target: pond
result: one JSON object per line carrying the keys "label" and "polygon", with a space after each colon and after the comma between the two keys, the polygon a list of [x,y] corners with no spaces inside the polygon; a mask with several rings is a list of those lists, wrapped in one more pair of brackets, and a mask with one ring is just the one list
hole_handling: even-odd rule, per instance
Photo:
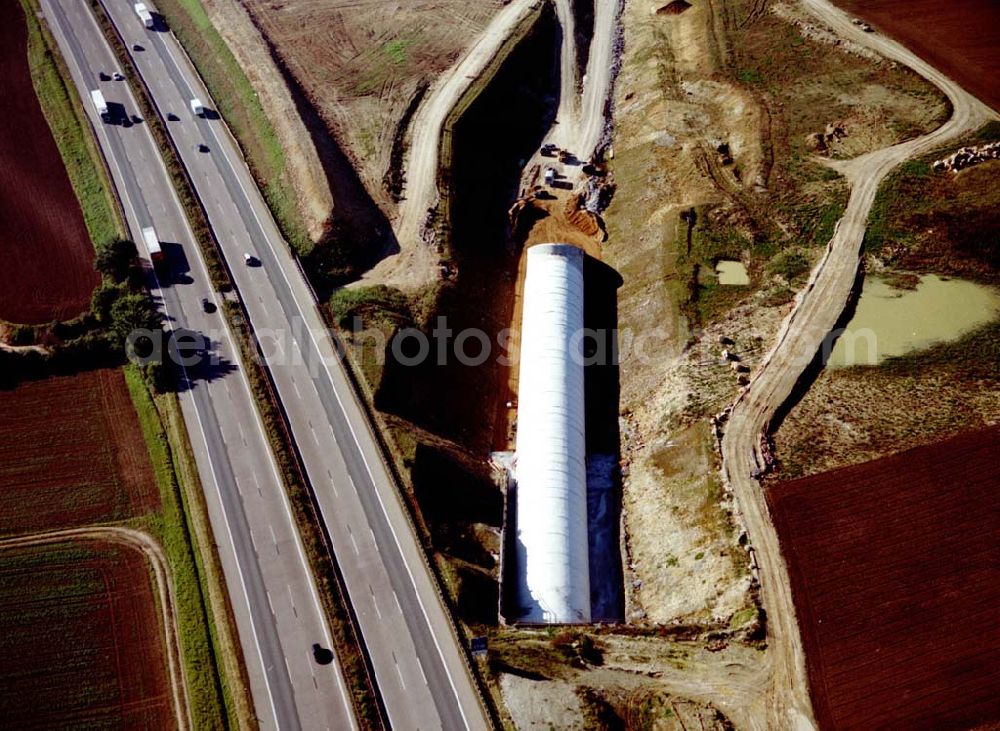
{"label": "pond", "polygon": [[745,265],[741,261],[727,260],[721,260],[717,262],[715,270],[717,275],[719,284],[724,285],[728,285],[745,286],[750,284],[750,279]]}
{"label": "pond", "polygon": [[878,364],[887,357],[901,355],[940,343],[954,340],[1000,316],[1000,293],[996,289],[965,280],[941,278],[935,275],[921,276],[915,289],[900,289],[877,277],[866,278],[856,311],[845,331],[835,344],[827,365],[834,368]]}

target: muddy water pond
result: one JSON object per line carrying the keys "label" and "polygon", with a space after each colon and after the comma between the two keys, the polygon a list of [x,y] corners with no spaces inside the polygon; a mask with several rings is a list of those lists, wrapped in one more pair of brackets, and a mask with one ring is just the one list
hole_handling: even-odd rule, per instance
{"label": "muddy water pond", "polygon": [[727,260],[721,260],[717,262],[715,270],[717,275],[719,284],[724,285],[728,285],[745,286],[750,284],[750,279],[745,265],[741,261]]}
{"label": "muddy water pond", "polygon": [[1000,316],[1000,290],[968,281],[942,278],[935,275],[924,275],[914,289],[898,289],[882,278],[870,277],[865,280],[855,313],[842,335],[835,344],[827,365],[832,368],[876,364],[888,357],[901,355],[942,342],[952,341]]}

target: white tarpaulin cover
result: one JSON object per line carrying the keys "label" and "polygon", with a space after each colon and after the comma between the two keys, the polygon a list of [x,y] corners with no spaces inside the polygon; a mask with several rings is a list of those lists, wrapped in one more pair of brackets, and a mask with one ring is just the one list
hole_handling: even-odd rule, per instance
{"label": "white tarpaulin cover", "polygon": [[516,483],[517,565],[521,621],[553,623],[590,622],[591,613],[589,577],[585,447],[584,374],[582,350],[584,287],[583,273],[584,251],[565,244],[542,244],[528,249],[522,315],[515,477]]}

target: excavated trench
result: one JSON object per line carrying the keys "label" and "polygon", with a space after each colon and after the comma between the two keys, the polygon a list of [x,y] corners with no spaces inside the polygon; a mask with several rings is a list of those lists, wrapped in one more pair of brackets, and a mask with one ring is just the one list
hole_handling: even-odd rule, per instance
{"label": "excavated trench", "polygon": [[[430,357],[415,365],[404,362],[419,355],[420,344],[412,335],[398,342],[401,359],[390,355],[375,400],[380,410],[399,416],[424,431],[413,451],[412,474],[415,495],[438,550],[451,558],[457,576],[459,605],[468,622],[494,625],[497,611],[496,535],[503,523],[503,501],[485,459],[498,445],[498,432],[503,432],[508,367],[503,360],[506,331],[512,321],[520,248],[511,233],[506,212],[522,192],[519,187],[525,162],[537,151],[553,124],[558,103],[561,30],[552,7],[546,5],[533,26],[452,128],[452,168],[443,175],[450,190],[450,259],[434,317],[425,330],[430,346]],[[591,495],[592,572],[600,577],[595,583],[595,618],[613,621],[622,617],[622,598],[618,524],[620,506],[618,411],[618,368],[614,360],[604,359],[586,369],[587,451],[600,456],[593,469],[600,477],[599,495]],[[609,335],[617,326],[616,291],[621,278],[596,259],[587,263],[585,326]],[[465,364],[456,354],[457,340],[463,332],[484,333],[464,339]],[[613,341],[592,344],[604,353],[614,353]],[[481,358],[482,341],[490,342],[490,357]]]}

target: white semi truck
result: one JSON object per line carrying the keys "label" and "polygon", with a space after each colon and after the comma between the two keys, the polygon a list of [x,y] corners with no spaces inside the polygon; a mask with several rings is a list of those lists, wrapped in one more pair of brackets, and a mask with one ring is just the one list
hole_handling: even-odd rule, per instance
{"label": "white semi truck", "polygon": [[100,90],[91,90],[90,94],[94,107],[104,122],[110,122],[110,115],[108,106],[103,94]]}
{"label": "white semi truck", "polygon": [[154,24],[154,19],[150,11],[144,3],[136,3],[134,6],[134,11],[143,23],[144,27],[149,28],[153,28]]}
{"label": "white semi truck", "polygon": [[205,114],[205,108],[203,104],[200,99],[196,98],[192,98],[190,101],[190,107],[193,114],[202,118]]}
{"label": "white semi truck", "polygon": [[155,265],[163,261],[165,256],[155,230],[153,227],[146,227],[142,229],[142,234],[145,245],[151,261]]}

